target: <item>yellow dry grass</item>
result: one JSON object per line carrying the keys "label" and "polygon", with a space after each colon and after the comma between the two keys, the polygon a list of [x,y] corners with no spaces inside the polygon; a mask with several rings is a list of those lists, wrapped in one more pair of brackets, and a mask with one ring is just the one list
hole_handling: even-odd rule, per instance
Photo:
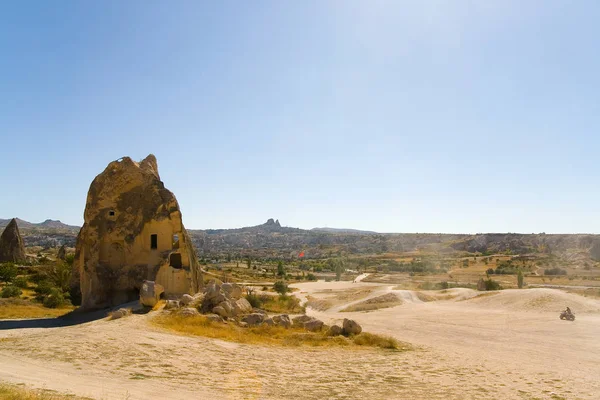
{"label": "yellow dry grass", "polygon": [[0,400],[86,400],[90,398],[79,397],[72,395],[60,394],[52,391],[44,390],[33,390],[11,385],[0,383]]}
{"label": "yellow dry grass", "polygon": [[71,306],[52,309],[44,307],[40,304],[18,299],[3,299],[0,303],[0,319],[17,319],[40,318],[58,317],[66,314],[70,312],[75,308]]}
{"label": "yellow dry grass", "polygon": [[301,328],[294,327],[287,329],[281,327],[264,325],[253,327],[243,328],[231,323],[225,324],[208,320],[205,316],[196,316],[186,317],[174,314],[166,314],[154,318],[153,323],[160,327],[188,335],[199,336],[246,344],[255,344],[296,347],[300,346],[321,347],[345,347],[349,348],[372,347],[378,347],[397,350],[408,350],[410,345],[398,342],[395,338],[365,333],[349,337],[338,336],[334,337],[327,336],[325,332],[308,332]]}

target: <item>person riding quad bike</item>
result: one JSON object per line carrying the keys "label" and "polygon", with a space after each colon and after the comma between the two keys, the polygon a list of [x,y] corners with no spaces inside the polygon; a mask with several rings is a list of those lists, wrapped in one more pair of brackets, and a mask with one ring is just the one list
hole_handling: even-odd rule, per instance
{"label": "person riding quad bike", "polygon": [[565,310],[560,314],[560,318],[561,320],[565,319],[570,321],[574,321],[575,320],[575,316],[572,312],[569,307],[566,307],[566,310]]}

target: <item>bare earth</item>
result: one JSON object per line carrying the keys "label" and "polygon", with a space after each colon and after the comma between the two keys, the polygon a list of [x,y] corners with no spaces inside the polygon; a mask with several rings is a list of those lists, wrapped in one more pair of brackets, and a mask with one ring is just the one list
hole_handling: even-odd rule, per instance
{"label": "bare earth", "polygon": [[[202,338],[182,336],[157,329],[148,322],[156,313],[137,315],[114,321],[103,319],[69,327],[6,329],[0,331],[0,380],[102,399],[277,399],[282,398],[331,399],[399,399],[416,398],[441,399],[597,399],[600,391],[600,302],[554,289],[507,290],[494,294],[475,297],[477,293],[467,289],[451,289],[439,297],[452,300],[421,302],[414,292],[395,290],[389,285],[343,282],[298,283],[300,298],[324,296],[331,299],[337,291],[349,301],[325,311],[307,311],[329,323],[338,322],[345,317],[357,319],[366,331],[388,334],[417,346],[416,351],[361,350],[275,347],[243,345]],[[339,308],[387,293],[395,293],[403,300],[401,305],[369,312],[339,313]],[[560,321],[557,314],[568,304],[578,316],[575,322]],[[364,289],[371,289],[368,295],[355,301],[348,293],[354,290],[364,293]]]}

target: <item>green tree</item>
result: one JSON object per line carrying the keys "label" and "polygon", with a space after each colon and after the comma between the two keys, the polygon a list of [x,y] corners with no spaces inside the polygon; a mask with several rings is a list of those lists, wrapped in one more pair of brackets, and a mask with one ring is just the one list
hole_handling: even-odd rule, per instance
{"label": "green tree", "polygon": [[273,288],[275,291],[283,296],[289,291],[288,285],[283,281],[276,281],[273,286]]}
{"label": "green tree", "polygon": [[279,261],[277,265],[277,275],[281,277],[281,276],[285,276],[285,269],[282,261]]}
{"label": "green tree", "polygon": [[10,263],[0,264],[0,281],[5,282],[11,282],[18,274],[18,269],[14,264],[9,262]]}
{"label": "green tree", "polygon": [[335,269],[336,277],[336,281],[340,281],[341,280],[341,276],[344,268],[345,263],[344,262],[342,259],[337,259],[335,263]]}
{"label": "green tree", "polygon": [[522,288],[523,286],[523,274],[521,270],[520,269],[517,276],[518,284],[518,288]]}

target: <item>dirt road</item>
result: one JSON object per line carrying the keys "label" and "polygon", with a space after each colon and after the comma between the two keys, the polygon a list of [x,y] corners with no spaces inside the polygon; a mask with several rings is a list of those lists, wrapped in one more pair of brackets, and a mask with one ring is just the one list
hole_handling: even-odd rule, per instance
{"label": "dirt road", "polygon": [[[337,311],[308,312],[332,323],[346,317],[357,319],[367,331],[385,333],[418,345],[418,350],[407,352],[306,348],[287,348],[233,344],[216,340],[176,335],[155,328],[148,323],[153,314],[137,315],[114,321],[100,320],[66,327],[10,329],[0,331],[0,380],[19,383],[103,399],[203,399],[348,398],[390,399],[413,398],[442,399],[560,399],[596,399],[600,390],[600,342],[596,338],[600,330],[600,302],[550,289],[533,289],[520,291],[505,291],[496,295],[470,299],[464,290],[451,300],[421,303],[416,296],[403,296],[403,305],[366,313],[341,313]],[[338,291],[374,286],[372,293],[393,291],[393,287],[363,283],[317,282],[298,285],[301,296],[330,296]],[[575,322],[561,321],[552,309],[567,300],[578,317]]]}

